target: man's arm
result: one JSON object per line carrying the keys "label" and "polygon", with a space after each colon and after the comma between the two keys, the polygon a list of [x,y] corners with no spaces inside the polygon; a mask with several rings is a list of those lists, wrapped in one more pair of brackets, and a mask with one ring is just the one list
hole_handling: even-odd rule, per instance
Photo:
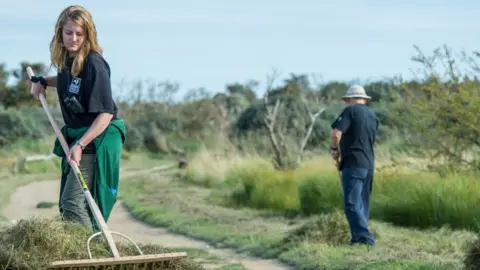
{"label": "man's arm", "polygon": [[330,135],[331,141],[331,150],[335,151],[338,150],[338,146],[341,139],[342,134],[348,130],[350,126],[351,122],[351,108],[347,106],[337,119],[333,122],[331,126],[332,130]]}
{"label": "man's arm", "polygon": [[331,139],[331,150],[338,150],[338,146],[341,139],[342,133],[343,132],[336,128],[334,128],[331,133],[330,135]]}

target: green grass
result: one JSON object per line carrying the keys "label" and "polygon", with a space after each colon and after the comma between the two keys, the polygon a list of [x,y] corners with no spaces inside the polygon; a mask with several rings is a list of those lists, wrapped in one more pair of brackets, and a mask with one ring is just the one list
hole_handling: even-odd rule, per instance
{"label": "green grass", "polygon": [[59,203],[53,202],[47,202],[41,201],[43,202],[39,202],[36,206],[36,208],[51,208],[57,205]]}
{"label": "green grass", "polygon": [[[449,226],[455,229],[467,229],[475,231],[480,231],[480,207],[480,182],[472,175],[449,175],[445,177],[441,177],[433,173],[420,172],[414,173],[391,171],[377,171],[375,175],[371,207],[371,218],[403,226],[422,228]],[[310,163],[295,171],[276,171],[270,166],[256,162],[245,162],[233,166],[225,171],[225,184],[236,188],[227,197],[227,201],[234,205],[247,206],[253,208],[274,210],[287,213],[298,212],[305,214],[314,214],[327,213],[336,209],[342,209],[342,195],[338,172],[321,166],[315,166]]]}
{"label": "green grass", "polygon": [[[122,199],[137,217],[153,225],[167,227],[172,231],[207,241],[214,246],[229,247],[260,257],[276,257],[301,269],[376,269],[460,269],[468,244],[475,239],[475,234],[467,231],[453,231],[445,227],[440,229],[419,230],[396,227],[380,221],[372,221],[372,226],[378,236],[376,248],[370,250],[366,248],[345,246],[345,241],[348,237],[348,232],[343,215],[336,212],[314,217],[288,219],[267,210],[241,209],[234,209],[221,206],[213,199],[217,190],[188,185],[183,182],[170,182],[163,177],[151,175],[124,182]],[[317,225],[312,227],[312,223]]]}

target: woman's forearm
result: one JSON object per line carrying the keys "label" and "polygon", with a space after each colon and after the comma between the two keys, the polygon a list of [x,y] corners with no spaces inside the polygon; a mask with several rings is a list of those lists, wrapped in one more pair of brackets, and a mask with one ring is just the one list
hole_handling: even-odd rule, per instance
{"label": "woman's forearm", "polygon": [[47,83],[48,86],[51,87],[56,87],[57,80],[57,76],[45,76],[44,78],[46,79]]}
{"label": "woman's forearm", "polygon": [[86,145],[90,144],[94,139],[106,129],[109,124],[111,119],[112,119],[113,115],[109,113],[100,113],[96,118],[90,127],[80,140],[80,142]]}

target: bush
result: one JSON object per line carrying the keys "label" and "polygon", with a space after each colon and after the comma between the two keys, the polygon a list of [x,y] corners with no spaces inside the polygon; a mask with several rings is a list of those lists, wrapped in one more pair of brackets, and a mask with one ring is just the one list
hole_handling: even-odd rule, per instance
{"label": "bush", "polygon": [[2,127],[0,130],[0,137],[6,138],[9,142],[13,142],[19,139],[38,139],[42,138],[47,134],[46,127],[39,124],[33,119],[31,117],[24,115],[21,111],[11,110],[4,111],[0,111],[0,126]]}
{"label": "bush", "polygon": [[126,134],[127,138],[124,146],[127,151],[132,151],[141,150],[144,146],[144,139],[145,139],[143,135],[140,131],[135,125],[130,125],[132,126],[127,126],[126,130]]}
{"label": "bush", "polygon": [[147,150],[154,154],[162,153],[164,154],[169,152],[169,149],[165,138],[161,131],[153,124],[151,124],[149,129],[144,138],[144,144]]}

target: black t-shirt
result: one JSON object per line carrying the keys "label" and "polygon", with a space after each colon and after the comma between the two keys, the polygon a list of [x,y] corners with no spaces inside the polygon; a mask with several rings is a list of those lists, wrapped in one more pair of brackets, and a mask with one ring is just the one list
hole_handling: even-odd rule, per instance
{"label": "black t-shirt", "polygon": [[338,118],[332,123],[331,127],[342,131],[342,136],[340,141],[341,159],[340,168],[363,168],[374,169],[374,152],[373,145],[374,145],[379,124],[378,120],[374,111],[370,109],[367,105],[361,104],[354,104],[345,108]]}
{"label": "black t-shirt", "polygon": [[[84,67],[81,73],[76,77],[72,76],[71,72],[71,67],[73,62],[73,58],[66,59],[66,67],[57,74],[57,84],[56,86],[63,118],[66,126],[73,128],[77,128],[91,126],[95,119],[99,113],[110,113],[114,115],[112,119],[116,119],[118,111],[117,107],[112,97],[112,92],[110,80],[110,69],[109,65],[103,57],[99,54],[91,51],[86,58],[84,63]],[[82,106],[84,112],[76,113],[70,110],[64,98],[71,98],[72,96],[76,98]]]}

